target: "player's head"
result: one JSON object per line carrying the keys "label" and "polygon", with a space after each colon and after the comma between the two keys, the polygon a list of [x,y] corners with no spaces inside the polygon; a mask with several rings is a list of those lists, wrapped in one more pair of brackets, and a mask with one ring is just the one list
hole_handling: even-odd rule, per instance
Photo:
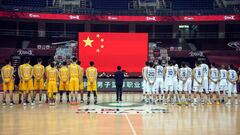
{"label": "player's head", "polygon": [[213,61],[213,63],[211,63],[211,67],[216,67],[216,65]]}
{"label": "player's head", "polygon": [[225,69],[225,65],[221,65],[221,69]]}
{"label": "player's head", "polygon": [[55,63],[53,62],[49,65],[53,68],[55,67]]}
{"label": "player's head", "polygon": [[185,62],[181,62],[181,67],[185,67]]}
{"label": "player's head", "polygon": [[149,66],[149,62],[147,60],[145,63],[145,66]]}
{"label": "player's head", "polygon": [[77,63],[79,65],[81,65],[81,61],[78,60]]}
{"label": "player's head", "polygon": [[37,61],[37,63],[41,64],[42,63],[42,59],[40,58],[38,58]]}
{"label": "player's head", "polygon": [[5,63],[11,65],[11,62],[8,58],[7,60],[6,58]]}
{"label": "player's head", "polygon": [[75,57],[73,57],[72,60],[73,63],[76,63],[77,62],[77,58]]}
{"label": "player's head", "polygon": [[228,67],[230,67],[230,69],[234,69],[234,65],[232,64]]}
{"label": "player's head", "polygon": [[89,66],[94,66],[94,62],[92,61],[91,60],[89,64],[91,65]]}
{"label": "player's head", "polygon": [[167,64],[168,66],[172,66],[172,61],[168,61]]}
{"label": "player's head", "polygon": [[149,62],[149,66],[152,67],[154,66],[154,63],[153,62]]}
{"label": "player's head", "polygon": [[64,66],[68,65],[67,64],[67,62],[65,61],[61,64]]}
{"label": "player's head", "polygon": [[28,57],[27,56],[24,60],[25,65],[26,64],[29,64],[30,62],[30,58]]}
{"label": "player's head", "polygon": [[121,70],[121,66],[117,66],[117,70],[121,71],[119,70]]}
{"label": "player's head", "polygon": [[200,61],[196,61],[195,64],[195,66],[199,66],[200,65]]}
{"label": "player's head", "polygon": [[162,65],[162,61],[160,60],[158,60],[158,65]]}
{"label": "player's head", "polygon": [[176,61],[174,60],[172,60],[172,65],[175,65],[176,63]]}
{"label": "player's head", "polygon": [[49,66],[53,61],[52,59],[49,59],[48,62]]}

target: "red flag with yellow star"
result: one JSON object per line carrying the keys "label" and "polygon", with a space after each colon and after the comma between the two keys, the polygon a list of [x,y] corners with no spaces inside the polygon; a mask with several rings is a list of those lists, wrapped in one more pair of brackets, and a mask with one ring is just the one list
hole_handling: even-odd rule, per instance
{"label": "red flag with yellow star", "polygon": [[143,66],[148,57],[148,33],[108,33],[88,32],[79,32],[79,58],[84,68],[88,67],[90,61],[94,61],[97,68],[99,72],[115,72],[118,65],[122,67],[122,69],[129,73],[132,72],[136,73],[140,73]]}

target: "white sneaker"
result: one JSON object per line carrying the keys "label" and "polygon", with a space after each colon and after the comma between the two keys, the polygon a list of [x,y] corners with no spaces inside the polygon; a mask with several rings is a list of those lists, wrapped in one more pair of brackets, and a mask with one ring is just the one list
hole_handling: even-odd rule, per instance
{"label": "white sneaker", "polygon": [[6,103],[2,103],[2,106],[6,106]]}
{"label": "white sneaker", "polygon": [[231,101],[230,100],[225,104],[227,105],[231,105]]}
{"label": "white sneaker", "polygon": [[10,103],[10,106],[13,106],[13,103]]}
{"label": "white sneaker", "polygon": [[238,101],[235,101],[235,105],[238,105]]}
{"label": "white sneaker", "polygon": [[28,105],[26,104],[28,103],[23,103],[24,106]]}

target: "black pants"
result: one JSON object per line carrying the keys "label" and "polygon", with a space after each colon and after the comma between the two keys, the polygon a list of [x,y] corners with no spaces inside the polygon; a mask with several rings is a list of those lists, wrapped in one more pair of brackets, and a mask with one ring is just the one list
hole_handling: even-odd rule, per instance
{"label": "black pants", "polygon": [[117,101],[122,101],[122,86],[124,85],[120,84],[122,85],[116,85],[116,86],[117,92],[116,90]]}

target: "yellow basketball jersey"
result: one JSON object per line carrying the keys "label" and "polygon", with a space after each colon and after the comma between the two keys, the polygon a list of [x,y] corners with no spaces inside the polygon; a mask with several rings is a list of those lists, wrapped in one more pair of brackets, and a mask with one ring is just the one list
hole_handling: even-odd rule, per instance
{"label": "yellow basketball jersey", "polygon": [[79,78],[79,74],[80,70],[79,66],[76,64],[74,63],[70,65],[69,68],[70,78]]}
{"label": "yellow basketball jersey", "polygon": [[47,80],[50,81],[57,81],[58,74],[57,73],[57,69],[55,68],[49,68],[47,71]]}
{"label": "yellow basketball jersey", "polygon": [[79,67],[79,75],[80,79],[79,77],[80,82],[83,82],[84,70],[80,65]]}
{"label": "yellow basketball jersey", "polygon": [[45,70],[45,72],[47,77],[48,70],[52,68],[50,67],[52,66],[48,65]]}
{"label": "yellow basketball jersey", "polygon": [[21,67],[21,73],[20,71],[22,79],[25,80],[30,80],[28,79],[32,78],[32,74],[33,70],[32,66],[29,64],[23,64]]}
{"label": "yellow basketball jersey", "polygon": [[60,68],[59,72],[59,76],[62,82],[63,80],[64,82],[68,81],[69,77],[69,69],[65,66],[64,66]]}
{"label": "yellow basketball jersey", "polygon": [[34,64],[33,70],[33,74],[36,80],[37,78],[38,80],[42,78],[43,78],[44,72],[44,66],[40,64],[36,64],[35,66]]}
{"label": "yellow basketball jersey", "polygon": [[2,66],[1,72],[3,81],[6,82],[10,82],[13,78],[14,68],[12,66],[8,65],[7,65],[3,67]]}
{"label": "yellow basketball jersey", "polygon": [[97,69],[94,67],[89,67],[88,69],[87,67],[86,74],[88,81],[92,82],[96,81],[97,75]]}

